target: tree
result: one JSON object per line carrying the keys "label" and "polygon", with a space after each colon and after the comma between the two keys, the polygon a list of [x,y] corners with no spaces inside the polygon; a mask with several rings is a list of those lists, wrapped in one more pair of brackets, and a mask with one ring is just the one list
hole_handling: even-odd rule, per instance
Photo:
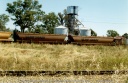
{"label": "tree", "polygon": [[91,36],[97,36],[97,33],[91,29]]}
{"label": "tree", "polygon": [[8,3],[7,5],[7,9],[5,10],[13,16],[12,20],[14,20],[14,24],[17,26],[20,26],[21,30],[21,32],[25,32],[23,31],[27,28],[30,28],[34,26],[35,23],[41,20],[42,20],[42,18],[44,14],[43,10],[42,12],[41,10],[42,4],[41,6],[37,0],[27,0],[21,1],[23,0],[19,0],[15,1],[12,3]]}
{"label": "tree", "polygon": [[128,39],[128,33],[126,33],[121,36]]}
{"label": "tree", "polygon": [[6,24],[9,20],[9,16],[5,14],[1,14],[3,15],[0,15],[0,30],[3,31],[10,30],[5,28],[7,27],[5,26]]}
{"label": "tree", "polygon": [[36,27],[33,31],[33,32],[40,33],[47,33],[47,31],[44,25],[40,24],[42,25],[36,25]]}
{"label": "tree", "polygon": [[108,30],[107,32],[107,36],[110,37],[114,37],[119,36],[118,32],[114,30]]}
{"label": "tree", "polygon": [[0,31],[4,31],[6,29],[5,24],[4,26],[1,20],[0,23]]}
{"label": "tree", "polygon": [[43,20],[42,20],[47,31],[47,32],[51,34],[54,33],[54,28],[59,25],[58,19],[57,15],[53,12],[52,12],[50,13],[49,13],[45,15],[44,16]]}
{"label": "tree", "polygon": [[64,25],[64,16],[65,18],[64,14],[63,14],[59,12],[58,15],[59,24],[62,25]]}

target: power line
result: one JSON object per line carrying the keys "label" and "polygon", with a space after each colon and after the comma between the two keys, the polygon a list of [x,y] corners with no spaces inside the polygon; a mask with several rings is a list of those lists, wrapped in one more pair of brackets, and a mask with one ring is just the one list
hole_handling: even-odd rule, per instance
{"label": "power line", "polygon": [[109,24],[128,24],[128,23],[122,23],[110,22],[102,22],[90,21],[81,21],[84,22],[94,23],[98,23]]}

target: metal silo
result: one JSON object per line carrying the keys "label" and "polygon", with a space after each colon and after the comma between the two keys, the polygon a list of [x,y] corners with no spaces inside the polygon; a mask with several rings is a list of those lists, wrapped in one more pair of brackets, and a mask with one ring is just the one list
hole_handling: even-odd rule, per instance
{"label": "metal silo", "polygon": [[86,28],[79,28],[80,36],[91,36],[91,30]]}
{"label": "metal silo", "polygon": [[54,29],[54,34],[61,34],[66,35],[68,32],[68,28],[63,26],[59,26]]}
{"label": "metal silo", "polygon": [[78,6],[68,6],[67,9],[67,14],[76,15],[78,15]]}

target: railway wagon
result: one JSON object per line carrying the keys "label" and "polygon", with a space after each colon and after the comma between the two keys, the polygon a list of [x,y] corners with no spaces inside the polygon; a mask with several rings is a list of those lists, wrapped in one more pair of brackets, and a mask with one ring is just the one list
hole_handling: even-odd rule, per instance
{"label": "railway wagon", "polygon": [[0,42],[13,42],[13,39],[11,38],[12,34],[12,32],[0,32]]}
{"label": "railway wagon", "polygon": [[124,44],[123,41],[124,41],[123,37],[103,37],[97,36],[99,37],[91,36],[72,36],[73,39],[72,44],[85,45],[120,45]]}
{"label": "railway wagon", "polygon": [[120,45],[124,44],[123,41],[124,43],[124,38],[122,37],[103,37],[97,36],[99,37],[91,36],[77,36],[67,35],[69,36],[65,35],[62,35],[48,34],[30,33],[24,33],[18,32],[14,32],[14,40],[15,42],[24,43],[41,43],[56,44],[70,44],[85,45]]}
{"label": "railway wagon", "polygon": [[65,40],[66,36],[67,35],[60,35],[50,34],[46,34],[32,33],[28,33],[14,32],[13,36],[14,34],[14,42],[25,43],[43,43],[56,44],[65,44],[68,42]]}

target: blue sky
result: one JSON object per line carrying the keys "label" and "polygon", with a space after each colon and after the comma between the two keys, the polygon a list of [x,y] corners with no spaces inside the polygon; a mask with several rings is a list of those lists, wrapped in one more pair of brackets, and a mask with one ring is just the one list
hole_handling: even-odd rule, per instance
{"label": "blue sky", "polygon": [[[128,33],[128,0],[38,0],[41,5],[42,3],[42,10],[46,12],[47,13],[51,12],[55,12],[57,14],[59,12],[64,12],[62,11],[68,7],[66,6],[79,6],[78,19],[83,23],[85,27],[93,29],[99,36],[106,36],[107,29],[108,30],[115,30],[121,35],[125,33]],[[6,5],[7,3],[11,3],[16,0],[1,0],[0,3],[1,3],[0,8],[0,14],[4,13],[9,14],[5,11],[7,6]],[[11,28],[14,29],[15,27],[12,21],[9,21],[6,26]]]}

